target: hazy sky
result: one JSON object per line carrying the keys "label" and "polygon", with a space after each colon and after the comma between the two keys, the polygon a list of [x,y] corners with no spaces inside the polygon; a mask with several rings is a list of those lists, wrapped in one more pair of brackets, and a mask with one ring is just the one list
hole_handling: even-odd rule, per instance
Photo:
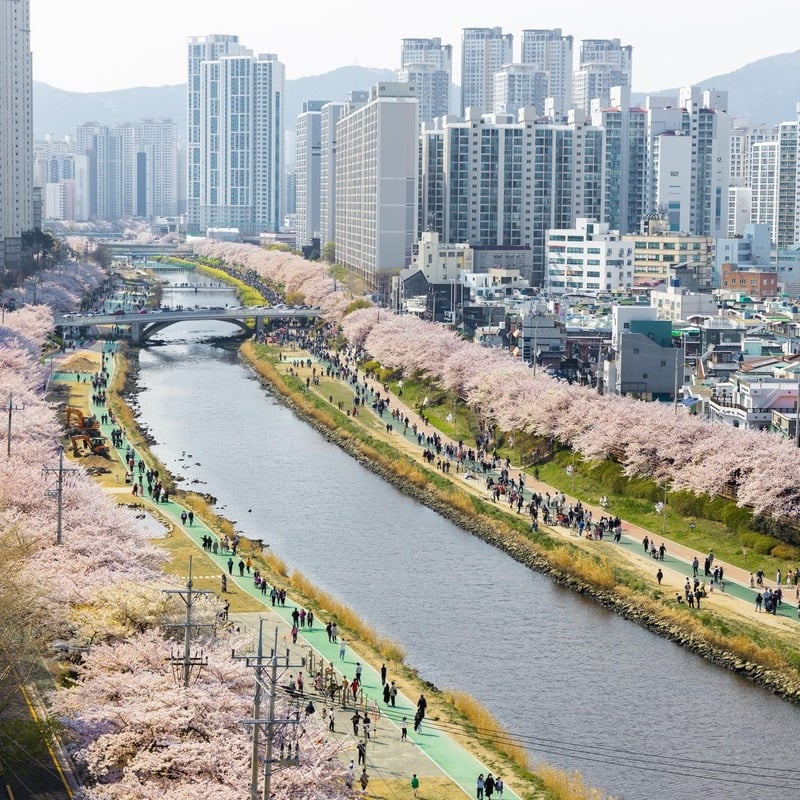
{"label": "hazy sky", "polygon": [[753,8],[704,0],[673,0],[635,3],[628,0],[559,0],[544,7],[520,0],[506,0],[491,11],[492,3],[474,0],[381,2],[374,0],[160,0],[31,0],[31,32],[35,79],[66,90],[101,91],[138,86],[183,83],[186,78],[186,37],[213,33],[238,35],[241,43],[257,52],[274,52],[285,65],[288,79],[320,74],[340,66],[353,65],[396,69],[402,37],[437,37],[454,48],[454,80],[459,83],[461,30],[465,27],[501,27],[504,33],[514,33],[514,56],[517,60],[523,28],[558,28],[578,41],[587,38],[619,38],[623,45],[633,45],[633,90],[649,91],[701,82],[704,78],[728,72],[760,58],[796,50],[800,45],[793,22],[797,7],[784,1],[762,0]]}

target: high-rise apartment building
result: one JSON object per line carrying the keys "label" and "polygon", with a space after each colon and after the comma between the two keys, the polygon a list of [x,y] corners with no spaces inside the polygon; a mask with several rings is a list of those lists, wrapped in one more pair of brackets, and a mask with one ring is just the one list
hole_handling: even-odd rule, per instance
{"label": "high-rise apartment building", "polygon": [[599,99],[592,102],[592,124],[605,130],[605,155],[604,188],[606,216],[605,220],[611,228],[626,233],[638,231],[646,214],[651,211],[648,202],[648,159],[647,114],[644,109],[631,106],[629,87],[612,87],[610,106],[601,106]]}
{"label": "high-rise apartment building", "polygon": [[429,122],[438,117],[449,113],[450,86],[452,79],[452,45],[442,45],[440,38],[425,39],[419,38],[402,39],[401,56],[401,65],[396,75],[398,83],[415,83],[419,105],[419,123]]}
{"label": "high-rise apartment building", "polygon": [[321,111],[326,101],[305,101],[296,123],[295,199],[296,227],[296,249],[301,250],[312,243],[312,239],[320,236],[321,158]]}
{"label": "high-rise apartment building", "polygon": [[75,146],[77,152],[85,153],[88,159],[89,173],[89,219],[117,221],[123,218],[123,170],[122,135],[121,131],[96,122],[88,122],[76,128]]}
{"label": "high-rise apartment building", "polygon": [[521,108],[528,107],[535,108],[537,113],[543,117],[545,110],[545,102],[548,95],[548,76],[547,72],[540,70],[536,64],[508,64],[503,66],[501,70],[495,73],[494,102],[493,113],[506,114],[516,114]]}
{"label": "high-rise apartment building", "polygon": [[632,71],[632,46],[623,46],[619,39],[592,39],[581,41],[578,66],[573,75],[572,98],[572,107],[589,111],[593,100],[598,99],[602,105],[609,105],[611,88],[617,86],[631,87]]}
{"label": "high-rise apartment building", "polygon": [[545,261],[546,230],[553,228],[573,228],[578,217],[604,218],[603,176],[604,164],[604,131],[588,123],[584,115],[571,113],[566,124],[556,124],[538,118],[526,108],[516,118],[509,115],[480,115],[474,110],[463,120],[448,117],[439,125],[423,127],[421,150],[421,194],[420,225],[438,232],[443,242],[488,246],[530,248],[534,272],[527,276],[533,285],[542,285]]}
{"label": "high-rise apartment building", "polygon": [[336,260],[361,278],[367,286],[383,291],[385,280],[391,271],[403,268],[410,263],[413,244],[417,241],[418,109],[415,85],[399,83],[381,83],[372,88],[367,103],[358,103],[342,117],[337,126],[336,185]]}
{"label": "high-rise apartment building", "polygon": [[21,259],[21,233],[33,227],[33,145],[32,122],[32,60],[30,48],[30,0],[15,0],[0,3],[0,269],[19,267]]}
{"label": "high-rise apartment building", "polygon": [[474,108],[480,113],[491,113],[494,107],[494,75],[505,65],[513,62],[513,34],[503,34],[500,27],[493,28],[464,28],[462,38],[461,89],[461,114],[463,118],[467,108]]}
{"label": "high-rise apartment building", "polygon": [[554,122],[563,122],[571,105],[573,58],[573,36],[563,36],[561,29],[527,29],[522,32],[521,63],[536,65],[538,69],[547,73],[547,83],[546,96],[553,98]]}
{"label": "high-rise apartment building", "polygon": [[134,123],[128,123],[117,128],[121,138],[122,202],[123,217],[152,218],[157,216],[174,217],[178,212],[178,195],[177,135],[175,122],[170,119],[154,120],[150,119]]}
{"label": "high-rise apartment building", "polygon": [[247,235],[279,231],[281,227],[283,172],[283,113],[285,69],[275,54],[255,54],[238,43],[238,36],[191,37],[188,44],[187,151],[188,186],[188,232],[202,235],[210,227],[232,227]]}
{"label": "high-rise apartment building", "polygon": [[324,105],[321,110],[320,119],[320,237],[322,246],[330,242],[335,242],[336,236],[335,228],[336,208],[336,171],[337,149],[336,126],[348,107],[345,102],[332,102]]}

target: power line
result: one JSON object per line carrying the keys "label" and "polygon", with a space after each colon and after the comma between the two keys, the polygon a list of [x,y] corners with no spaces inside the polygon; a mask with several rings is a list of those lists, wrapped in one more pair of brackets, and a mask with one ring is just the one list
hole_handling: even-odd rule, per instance
{"label": "power line", "polygon": [[[477,735],[496,744],[519,744],[546,754],[567,756],[585,762],[605,764],[663,774],[705,778],[720,782],[768,788],[796,788],[796,783],[781,783],[780,781],[796,781],[800,770],[788,768],[777,768],[674,756],[657,755],[632,750],[610,748],[591,742],[569,742],[547,738],[513,735],[503,730],[470,726]],[[446,733],[463,732],[464,728],[458,724],[436,722],[436,728]]]}

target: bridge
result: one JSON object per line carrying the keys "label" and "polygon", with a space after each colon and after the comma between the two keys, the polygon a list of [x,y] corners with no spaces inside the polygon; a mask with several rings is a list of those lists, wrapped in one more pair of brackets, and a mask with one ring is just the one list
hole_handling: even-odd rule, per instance
{"label": "bridge", "polygon": [[323,314],[319,308],[239,307],[209,308],[173,310],[144,310],[139,312],[89,313],[66,314],[55,318],[55,326],[60,327],[114,326],[129,325],[131,329],[131,339],[134,344],[141,344],[158,332],[176,323],[199,320],[213,320],[229,322],[239,327],[246,333],[251,333],[248,321],[254,321],[257,335],[263,331],[265,320],[277,319],[281,320],[317,318]]}

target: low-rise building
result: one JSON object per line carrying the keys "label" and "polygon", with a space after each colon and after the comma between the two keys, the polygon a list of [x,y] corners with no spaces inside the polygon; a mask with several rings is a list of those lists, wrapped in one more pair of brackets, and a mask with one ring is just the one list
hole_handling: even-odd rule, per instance
{"label": "low-rise building", "polygon": [[708,412],[712,421],[753,430],[770,430],[789,431],[788,419],[797,420],[800,356],[758,358],[742,363],[726,383],[721,383],[714,387],[708,406]]}
{"label": "low-rise building", "polygon": [[773,297],[778,294],[778,274],[774,268],[766,267],[740,267],[735,264],[723,263],[721,269],[720,289],[724,292],[747,295],[756,298]]}
{"label": "low-rise building", "polygon": [[622,239],[633,247],[633,285],[638,286],[653,286],[659,283],[667,283],[672,275],[672,270],[679,266],[685,266],[693,271],[698,287],[710,289],[712,285],[713,265],[713,238],[706,236],[692,235],[668,230],[666,220],[655,218],[647,221],[646,232],[639,234],[624,235]]}
{"label": "low-rise building", "polygon": [[656,309],[658,318],[673,321],[685,321],[695,317],[707,317],[716,316],[718,309],[717,302],[713,295],[709,293],[690,292],[686,287],[680,285],[680,280],[672,278],[665,284],[661,284],[652,288],[650,292],[650,306]]}
{"label": "low-rise building", "polygon": [[600,223],[592,219],[578,218],[574,229],[551,229],[547,231],[545,256],[546,262],[546,273],[545,287],[551,295],[560,295],[568,293],[584,293],[597,294],[631,287],[633,279],[633,247],[623,240],[618,231],[611,231],[607,223]]}
{"label": "low-rise building", "polygon": [[615,306],[612,310],[612,325],[611,348],[605,357],[600,389],[603,394],[627,395],[642,400],[674,401],[679,390],[686,378],[681,348],[673,347],[671,322],[656,319],[656,309],[624,306]]}

